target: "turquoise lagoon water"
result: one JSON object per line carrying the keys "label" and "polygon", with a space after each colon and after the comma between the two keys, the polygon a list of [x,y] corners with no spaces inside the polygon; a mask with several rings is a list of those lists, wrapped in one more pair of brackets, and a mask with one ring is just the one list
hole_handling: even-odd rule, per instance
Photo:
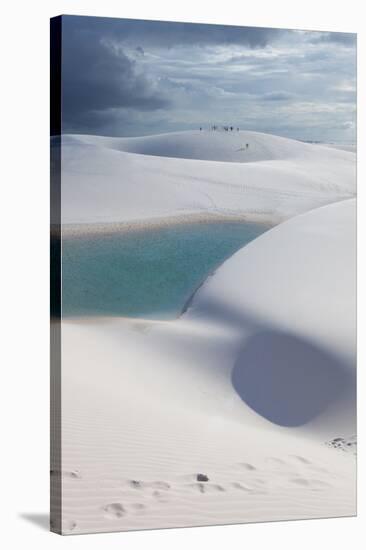
{"label": "turquoise lagoon water", "polygon": [[233,222],[211,222],[176,225],[137,231],[121,232],[108,235],[99,235],[62,238],[62,305],[63,317],[69,317],[93,315],[108,316],[122,316],[157,319],[178,317],[192,294],[211,272],[236,251],[265,231],[265,226],[251,223]]}

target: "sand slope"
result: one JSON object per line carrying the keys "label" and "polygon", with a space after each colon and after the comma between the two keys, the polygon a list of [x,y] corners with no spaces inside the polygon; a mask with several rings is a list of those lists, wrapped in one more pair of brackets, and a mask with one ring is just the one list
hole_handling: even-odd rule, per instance
{"label": "sand slope", "polygon": [[[149,136],[124,138],[82,135],[76,137],[84,143],[109,149],[152,156],[169,157],[173,158],[245,163],[252,162],[276,160],[287,160],[297,158],[308,158],[313,160],[324,155],[324,151],[320,151],[318,144],[311,144],[270,134],[250,131],[235,131],[231,132],[202,130],[204,131],[195,131],[175,132]],[[347,155],[332,154],[328,151],[330,158],[337,159],[342,158],[346,159]]]}
{"label": "sand slope", "polygon": [[[123,223],[151,218],[202,216],[234,216],[269,223],[276,223],[313,208],[355,196],[355,157],[353,153],[254,132],[241,132],[230,134],[223,132],[183,132],[140,138],[108,138],[92,136],[66,135],[62,137],[62,224]],[[239,150],[242,144],[250,143],[249,149]]]}
{"label": "sand slope", "polygon": [[[193,297],[186,318],[217,322],[238,331],[248,328],[255,334],[244,340],[233,375],[238,392],[265,416],[284,425],[301,424],[303,420],[312,436],[316,436],[318,429],[328,437],[326,426],[336,424],[341,431],[355,432],[354,392],[356,351],[356,247],[355,200],[349,200],[311,211],[276,227],[250,243],[227,260]],[[250,388],[254,384],[261,387],[261,397],[256,400],[251,394]],[[256,368],[260,357],[264,367],[260,373]],[[253,369],[242,371],[242,365],[253,364]],[[282,383],[290,377],[292,382],[287,385]],[[286,411],[286,396],[290,397]],[[269,386],[265,395],[264,384]]]}
{"label": "sand slope", "polygon": [[[155,322],[120,319],[91,319],[83,321],[62,321],[63,379],[63,533],[71,533],[257,521],[348,515],[355,514],[355,464],[353,455],[324,445],[330,438],[352,436],[355,425],[354,388],[354,201],[346,201],[296,217],[263,235],[229,259],[194,296],[185,315],[178,321]],[[300,387],[308,399],[302,399]]]}

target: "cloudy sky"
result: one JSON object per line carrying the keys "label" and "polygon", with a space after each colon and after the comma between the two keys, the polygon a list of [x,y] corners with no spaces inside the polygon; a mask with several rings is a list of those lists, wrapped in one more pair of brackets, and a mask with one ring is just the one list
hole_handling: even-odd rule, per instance
{"label": "cloudy sky", "polygon": [[62,24],[63,132],[121,136],[132,136],[192,129],[213,124],[231,124],[242,129],[267,132],[299,139],[344,142],[355,141],[356,107],[356,37],[352,34],[285,30],[85,17],[64,16]]}

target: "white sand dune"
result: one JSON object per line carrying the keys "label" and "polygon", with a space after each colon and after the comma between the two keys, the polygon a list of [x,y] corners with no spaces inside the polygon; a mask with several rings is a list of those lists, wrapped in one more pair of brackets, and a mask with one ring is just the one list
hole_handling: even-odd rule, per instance
{"label": "white sand dune", "polygon": [[[169,134],[139,138],[112,138],[83,135],[66,135],[62,137],[62,224],[91,224],[122,223],[167,217],[186,218],[193,215],[235,217],[274,224],[316,207],[353,197],[355,193],[355,157],[353,153],[255,132],[219,132],[200,131]],[[244,148],[249,142],[249,149]]]}
{"label": "white sand dune", "polygon": [[326,145],[328,147],[337,149],[351,152],[356,153],[357,151],[357,147],[355,143],[331,143],[327,144],[323,144]]}
{"label": "white sand dune", "polygon": [[[336,437],[352,437],[355,429],[355,339],[355,200],[346,200],[296,217],[267,232],[224,263],[196,293],[181,320],[165,322],[104,318],[62,322],[63,498],[63,533],[73,533],[352,515],[355,511],[355,466],[353,454],[325,446],[326,441]],[[99,191],[101,200],[117,186],[117,166],[125,166],[126,200],[131,218],[139,213],[127,191],[132,180],[145,189],[156,186],[154,177],[140,180],[143,166],[159,171],[159,188],[162,192],[163,174],[171,174],[173,186],[179,170],[187,177],[193,161],[154,158],[87,145],[81,138],[73,136],[75,156],[66,150],[67,181],[95,194],[107,170],[105,162],[110,159],[111,177]],[[220,175],[220,163],[202,163],[195,169],[206,174],[206,180],[186,184],[214,188],[213,178],[220,188],[227,170],[237,188],[244,169],[253,169],[249,197],[255,197],[255,183],[261,181],[260,195],[267,197],[268,190],[260,179],[267,170],[267,184],[273,184],[272,199],[284,184],[290,203],[308,180],[307,193],[316,195],[316,162],[298,161],[292,165],[292,177],[281,179],[290,167],[287,160],[227,165]],[[330,150],[335,156],[333,166],[319,160],[320,184],[336,201],[346,187],[353,188],[349,154]],[[78,170],[85,170],[90,161],[88,181],[76,183]],[[67,213],[71,222],[80,221],[72,209],[69,188]],[[90,202],[84,212],[87,223],[97,218]],[[123,213],[116,209],[114,221]],[[297,193],[290,194],[291,182]],[[273,211],[286,211],[275,205]]]}
{"label": "white sand dune", "polygon": [[[231,132],[202,130],[168,133],[148,136],[127,138],[81,135],[76,137],[84,143],[124,152],[153,156],[225,162],[236,162],[243,163],[276,160],[287,160],[297,158],[304,158],[314,159],[323,155],[322,151],[319,155],[318,145],[311,144],[270,134],[250,131],[235,131]],[[337,159],[339,155],[332,155]]]}
{"label": "white sand dune", "polygon": [[[254,327],[254,337],[244,338],[234,372],[237,391],[268,419],[288,426],[306,423],[306,428],[313,436],[320,430],[321,438],[332,436],[327,430],[328,415],[331,410],[330,426],[334,426],[335,416],[332,405],[336,401],[336,426],[343,432],[355,432],[354,392],[356,337],[356,294],[355,271],[356,241],[355,199],[346,201],[311,211],[276,227],[237,252],[211,276],[193,298],[186,316],[193,319],[218,323],[242,333],[244,327]],[[253,384],[261,388],[260,399],[254,398],[250,391]],[[266,364],[260,372],[256,367],[259,359]]]}

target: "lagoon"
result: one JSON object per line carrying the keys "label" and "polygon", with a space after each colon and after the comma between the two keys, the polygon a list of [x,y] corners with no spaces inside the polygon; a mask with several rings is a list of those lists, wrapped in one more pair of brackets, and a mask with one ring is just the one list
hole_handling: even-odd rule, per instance
{"label": "lagoon", "polygon": [[182,312],[186,303],[203,281],[224,261],[239,249],[268,229],[265,225],[250,223],[222,221],[218,222],[198,222],[187,224],[179,224],[134,231],[64,237],[62,241],[62,317],[99,316],[120,316],[136,318],[163,319],[177,318]]}

